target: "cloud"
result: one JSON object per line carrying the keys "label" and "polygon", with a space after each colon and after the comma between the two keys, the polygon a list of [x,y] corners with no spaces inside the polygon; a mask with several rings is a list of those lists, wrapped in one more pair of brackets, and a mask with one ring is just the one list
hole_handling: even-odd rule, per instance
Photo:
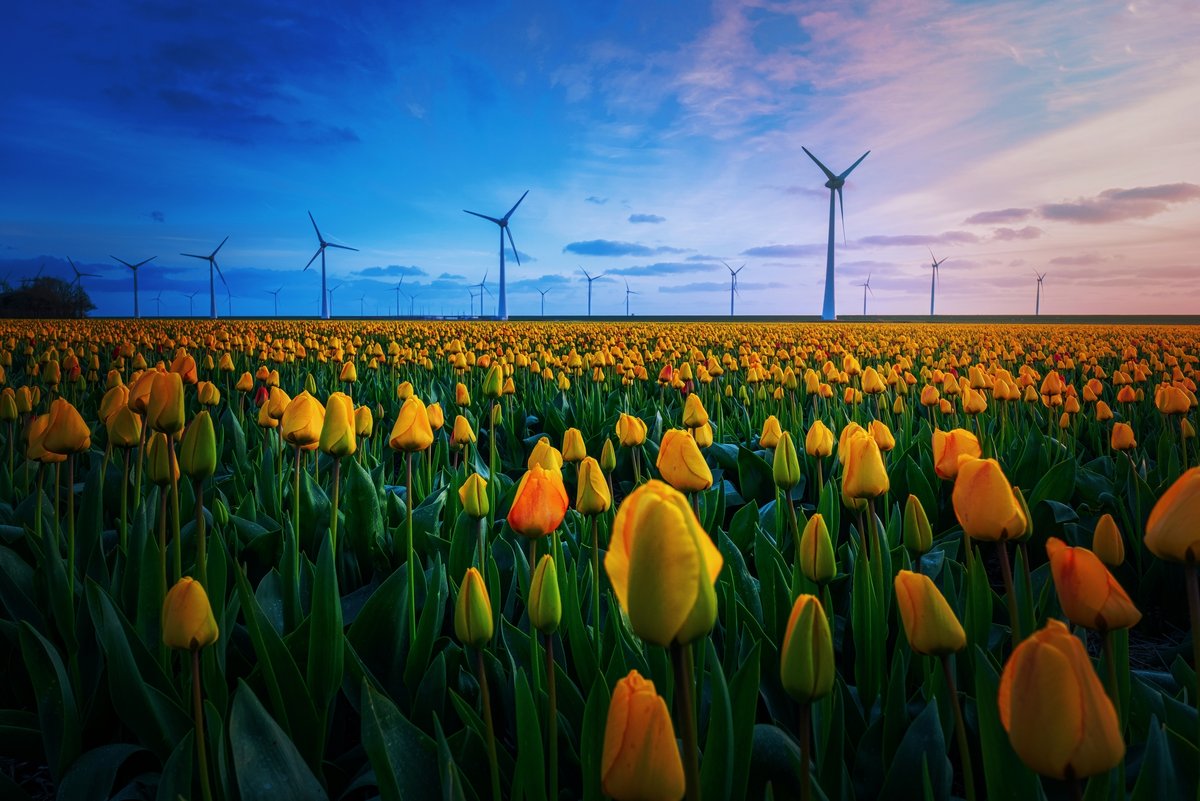
{"label": "cloud", "polygon": [[823,189],[815,189],[810,187],[793,185],[789,186],[768,185],[766,188],[774,190],[786,195],[807,197],[811,198],[824,199],[828,197],[827,191]]}
{"label": "cloud", "polygon": [[935,235],[879,235],[864,237],[855,242],[860,246],[888,247],[895,246],[927,246],[937,244],[974,244],[980,241],[978,235],[965,231],[950,231]]}
{"label": "cloud", "polygon": [[1033,213],[1033,209],[1025,208],[1009,208],[1005,209],[980,212],[966,219],[963,224],[974,224],[987,225],[992,224],[1015,223],[1028,219]]}
{"label": "cloud", "polygon": [[[515,252],[521,264],[530,264],[537,261],[537,259],[526,252],[517,250]],[[506,252],[510,257],[514,255],[514,250],[510,247],[506,248]]]}
{"label": "cloud", "polygon": [[1176,183],[1128,189],[1108,189],[1094,197],[1078,199],[1074,201],[1046,204],[1039,207],[1038,212],[1045,219],[1085,224],[1098,224],[1137,219],[1144,219],[1166,211],[1172,205],[1194,201],[1200,199],[1200,185],[1189,183]]}
{"label": "cloud", "polygon": [[[723,282],[695,282],[685,284],[659,287],[657,291],[666,293],[687,292],[728,292],[730,284]],[[751,291],[787,288],[787,284],[778,281],[766,282],[738,282],[738,291]]]}
{"label": "cloud", "polygon": [[1027,240],[1040,238],[1044,233],[1043,229],[1033,226],[1026,226],[1020,229],[1016,229],[1005,227],[993,229],[992,236],[993,240],[1002,241]]}
{"label": "cloud", "polygon": [[568,243],[563,249],[563,253],[572,253],[577,255],[600,256],[648,256],[664,254],[683,254],[687,250],[666,246],[650,247],[641,244],[599,239]]}
{"label": "cloud", "polygon": [[605,197],[600,197],[593,195],[586,198],[585,199],[586,202],[597,205],[603,205],[608,202],[609,198]]}
{"label": "cloud", "polygon": [[628,221],[635,224],[639,223],[658,224],[666,221],[666,218],[655,214],[645,214],[637,213],[629,215]]}
{"label": "cloud", "polygon": [[693,263],[681,262],[659,262],[650,264],[638,265],[622,268],[612,269],[607,272],[613,274],[631,276],[637,276],[670,275],[684,273],[692,273],[709,269],[710,267]]}
{"label": "cloud", "polygon": [[446,272],[442,272],[437,278],[437,280],[452,281],[461,281],[466,280],[465,276]]}
{"label": "cloud", "polygon": [[686,257],[686,261],[705,262],[714,262],[721,261],[721,257],[704,254],[694,254]]}
{"label": "cloud", "polygon": [[355,271],[351,274],[357,277],[366,278],[375,278],[405,276],[424,276],[428,274],[422,269],[416,266],[406,265],[389,265],[387,266],[374,266]]}
{"label": "cloud", "polygon": [[784,258],[803,258],[817,255],[825,252],[827,245],[808,244],[804,245],[791,244],[793,245],[773,245],[753,247],[743,251],[739,255],[755,257]]}
{"label": "cloud", "polygon": [[1097,264],[1108,260],[1108,258],[1095,253],[1088,253],[1076,256],[1070,256],[1051,258],[1050,264],[1065,266],[1087,266]]}
{"label": "cloud", "polygon": [[154,222],[161,223],[165,222],[165,217],[163,212],[158,210],[149,212],[149,216]]}

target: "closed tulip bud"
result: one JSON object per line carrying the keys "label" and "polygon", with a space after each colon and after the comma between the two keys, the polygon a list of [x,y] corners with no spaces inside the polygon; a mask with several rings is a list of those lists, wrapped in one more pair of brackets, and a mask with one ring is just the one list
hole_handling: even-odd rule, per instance
{"label": "closed tulip bud", "polygon": [[403,381],[397,388],[397,396],[399,400],[406,401],[415,395],[415,391],[411,382]]}
{"label": "closed tulip bud", "polygon": [[963,397],[963,411],[969,415],[976,415],[984,412],[987,408],[986,398],[983,392],[968,388]]}
{"label": "closed tulip bud", "polygon": [[490,504],[487,489],[487,482],[477,473],[472,473],[459,488],[459,499],[467,515],[478,520],[488,516],[490,509]]}
{"label": "closed tulip bud", "polygon": [[950,415],[954,413],[954,405],[947,399],[943,398],[939,403],[939,409],[941,414],[946,415]]}
{"label": "closed tulip bud", "polygon": [[570,428],[565,431],[563,437],[562,456],[565,461],[573,463],[581,461],[587,454],[582,432],[577,428]]}
{"label": "closed tulip bud", "polygon": [[354,418],[355,432],[358,437],[364,437],[368,438],[372,436],[373,432],[374,417],[369,407],[364,405],[357,407],[354,411]]}
{"label": "closed tulip bud", "polygon": [[1124,451],[1132,449],[1138,445],[1132,429],[1127,423],[1118,422],[1114,424],[1110,439],[1110,444],[1112,449],[1118,451]]}
{"label": "closed tulip bud", "polygon": [[389,445],[392,449],[411,453],[424,450],[433,443],[433,433],[424,403],[415,395],[409,397],[402,406],[389,438]]}
{"label": "closed tulip bud", "polygon": [[940,402],[940,393],[937,388],[931,385],[926,385],[921,391],[919,398],[921,405],[928,407],[937,406]]}
{"label": "closed tulip bud", "polygon": [[1190,402],[1186,394],[1176,386],[1164,384],[1155,389],[1154,402],[1157,409],[1164,414],[1175,414],[1182,415],[1188,413]]}
{"label": "closed tulip bud", "polygon": [[14,422],[18,417],[18,413],[15,395],[11,388],[6,388],[0,398],[0,421],[9,422]]}
{"label": "closed tulip bud", "polygon": [[647,427],[644,421],[633,415],[622,413],[617,422],[615,431],[622,446],[631,447],[643,445],[647,434]]}
{"label": "closed tulip bud", "polygon": [[660,445],[656,466],[663,479],[676,489],[685,492],[698,492],[712,487],[712,473],[694,440],[684,429],[673,429],[664,432]]}
{"label": "closed tulip bud", "polygon": [[343,382],[352,383],[356,382],[358,378],[356,364],[352,361],[346,361],[341,367],[339,375],[339,381]]}
{"label": "closed tulip bud", "polygon": [[222,527],[227,526],[230,518],[230,514],[227,506],[220,496],[213,501],[213,507],[212,512],[214,525]]}
{"label": "closed tulip bud", "polygon": [[773,415],[766,417],[761,431],[759,443],[761,447],[769,449],[775,448],[782,433],[782,428],[777,418]]}
{"label": "closed tulip bud", "polygon": [[436,402],[428,405],[426,410],[428,419],[432,430],[435,431],[440,430],[444,425],[445,420],[443,410],[439,403]]}
{"label": "closed tulip bud", "polygon": [[822,514],[816,512],[807,522],[801,536],[799,551],[799,556],[801,571],[811,581],[818,584],[827,583],[836,576],[837,568],[835,554],[830,534]]}
{"label": "closed tulip bud", "polygon": [[849,458],[850,454],[849,442],[854,438],[860,436],[865,436],[869,437],[869,432],[856,422],[853,421],[844,426],[838,438],[837,455],[839,462],[844,465]]}
{"label": "closed tulip bud", "polygon": [[885,382],[876,370],[872,367],[867,367],[861,375],[862,391],[868,394],[879,394],[885,392],[887,387]]}
{"label": "closed tulip bud", "polygon": [[796,599],[791,611],[780,651],[780,678],[784,689],[795,701],[807,704],[825,697],[833,688],[835,673],[832,638],[826,614],[818,598],[808,594],[800,594]]}
{"label": "closed tulip bud", "polygon": [[943,595],[928,576],[901,569],[893,580],[897,603],[910,646],[915,652],[928,655],[943,655],[960,651],[966,644],[965,632]]}
{"label": "closed tulip bud", "polygon": [[917,496],[910,494],[905,505],[903,528],[904,544],[909,550],[918,555],[928,552],[932,546],[932,529],[926,513],[920,500]]}
{"label": "closed tulip bud", "polygon": [[664,701],[657,693],[654,684],[634,670],[616,684],[610,703],[605,727],[601,766],[602,793],[616,801],[680,801],[686,791],[686,781],[670,714]]}
{"label": "closed tulip bud", "polygon": [[714,439],[714,433],[710,422],[693,430],[694,438],[697,445],[701,448],[706,448],[712,446]]}
{"label": "closed tulip bud", "polygon": [[197,384],[197,395],[199,403],[204,406],[214,406],[219,404],[221,396],[220,391],[214,383],[205,381]]}
{"label": "closed tulip bud", "polygon": [[774,482],[778,488],[788,491],[797,485],[800,479],[800,468],[796,449],[790,433],[785,431],[781,435],[778,443],[774,451],[772,469]]}
{"label": "closed tulip bud", "polygon": [[[273,385],[269,387],[267,401],[265,405],[267,409],[267,414],[272,418],[280,421],[283,417],[285,411],[292,402],[292,398],[278,386]],[[310,392],[309,397],[316,401]]]}
{"label": "closed tulip bud", "polygon": [[497,403],[492,406],[490,417],[492,425],[497,426],[501,426],[503,423],[503,407]]}
{"label": "closed tulip bud", "polygon": [[600,465],[593,457],[586,457],[579,463],[576,503],[576,510],[581,514],[590,516],[604,513],[612,506],[611,494]]}
{"label": "closed tulip bud", "polygon": [[272,429],[279,426],[279,421],[269,415],[269,404],[263,403],[259,408],[257,419],[257,425],[262,428],[267,429]]}
{"label": "closed tulip bud", "polygon": [[321,451],[337,458],[353,455],[357,448],[355,417],[353,402],[349,396],[341,392],[334,392],[328,398],[319,435],[318,446]]}
{"label": "closed tulip bud", "polygon": [[281,431],[284,441],[294,446],[303,447],[318,443],[324,422],[325,410],[319,401],[305,390],[298,395],[286,405],[281,416]]}
{"label": "closed tulip bud", "polygon": [[226,352],[221,355],[218,365],[218,369],[223,372],[233,372],[235,368],[230,353]]}
{"label": "closed tulip bud", "polygon": [[155,373],[146,408],[146,422],[151,429],[173,435],[183,430],[185,420],[183,386],[179,373]]}
{"label": "closed tulip bud", "polygon": [[61,367],[58,361],[52,359],[46,363],[42,375],[42,379],[45,384],[50,387],[56,387],[61,381]]}
{"label": "closed tulip bud", "polygon": [[205,480],[213,475],[217,465],[217,447],[215,431],[211,417],[207,411],[201,410],[185,430],[180,446],[179,459],[179,468],[183,474],[194,480]]}
{"label": "closed tulip bud", "polygon": [[486,374],[483,383],[483,392],[486,398],[493,400],[497,399],[503,394],[503,371],[499,363],[493,362]]}
{"label": "closed tulip bud", "polygon": [[1200,528],[1195,521],[1200,520],[1200,468],[1195,467],[1184,472],[1158,500],[1152,510],[1146,524],[1144,543],[1153,554],[1161,559],[1192,564],[1200,560]]}
{"label": "closed tulip bud", "polygon": [[173,462],[171,455],[173,445],[164,432],[156,432],[150,437],[147,453],[146,473],[151,482],[160,487],[170,484],[179,478],[178,464]]}
{"label": "closed tulip bud", "polygon": [[163,643],[168,647],[190,650],[199,649],[216,642],[219,637],[219,629],[212,612],[208,597],[201,583],[188,576],[184,576],[168,591],[163,604],[161,622]]}
{"label": "closed tulip bud", "polygon": [[[101,400],[98,412],[100,421],[107,421],[119,408],[128,407],[129,390],[123,385],[118,385],[106,391]],[[3,399],[0,397],[0,419],[6,419],[3,415]],[[12,402],[12,390],[6,390],[6,396]],[[13,420],[16,416],[15,402],[12,407]]]}
{"label": "closed tulip bud", "polygon": [[932,437],[932,450],[935,474],[943,480],[955,479],[959,468],[959,457],[965,455],[977,458],[983,454],[978,440],[975,435],[964,429],[954,429],[947,432],[939,430],[934,431]]}
{"label": "closed tulip bud", "polygon": [[107,419],[106,426],[109,443],[115,447],[130,448],[139,444],[142,431],[142,425],[140,417],[126,407],[119,409]]}
{"label": "closed tulip bud", "polygon": [[683,423],[685,427],[694,429],[708,423],[709,417],[705,409],[701,400],[697,394],[692,393],[687,396],[684,407],[683,418]]}
{"label": "closed tulip bud", "polygon": [[545,634],[551,634],[558,628],[562,614],[562,605],[555,563],[551,554],[545,554],[540,560],[534,573],[529,592],[528,611],[532,627]]}
{"label": "closed tulip bud", "polygon": [[191,385],[197,383],[197,366],[193,357],[186,354],[181,354],[173,360],[170,366],[170,372],[180,375],[182,383]]}
{"label": "closed tulip bud", "polygon": [[707,633],[716,621],[717,605],[714,584],[723,566],[723,558],[701,526],[683,494],[661,481],[651,480],[631,492],[618,509],[604,566],[622,608],[626,611],[633,631],[643,640],[666,647],[675,642],[685,644]]}
{"label": "closed tulip bud", "polygon": [[461,448],[476,441],[476,436],[472,428],[468,419],[462,415],[457,415],[452,429],[450,441],[452,446],[457,448]]}
{"label": "closed tulip bud", "polygon": [[508,513],[507,522],[513,530],[525,537],[536,538],[548,536],[561,524],[569,504],[568,497],[559,470],[548,470],[536,463],[530,466],[519,482]]}
{"label": "closed tulip bud", "polygon": [[1014,751],[1034,771],[1053,778],[1083,778],[1108,771],[1121,762],[1126,751],[1115,709],[1099,680],[1083,644],[1059,620],[1050,619],[1046,626],[1019,644],[1010,656],[1001,676],[998,699],[1000,717]]}
{"label": "closed tulip bud", "polygon": [[1105,422],[1112,419],[1114,415],[1109,406],[1106,402],[1101,400],[1096,403],[1095,412],[1095,419],[1099,422]]}
{"label": "closed tulip bud", "polygon": [[456,636],[463,645],[478,649],[484,647],[492,637],[494,625],[493,612],[487,588],[481,575],[475,567],[468,568],[461,584],[455,607],[454,628]]}
{"label": "closed tulip bud", "polygon": [[877,497],[887,492],[891,486],[879,447],[871,436],[861,435],[853,438],[847,443],[848,453],[843,474],[843,493],[850,498],[865,499]]}
{"label": "closed tulip bud", "polygon": [[957,518],[965,533],[972,538],[987,541],[1004,541],[1025,536],[1027,521],[1020,502],[996,460],[964,457],[959,467],[952,495],[952,503]]}
{"label": "closed tulip bud", "polygon": [[1106,513],[1099,519],[1093,533],[1092,550],[1101,561],[1110,568],[1118,567],[1124,562],[1125,552],[1122,534],[1111,514]]}
{"label": "closed tulip bud", "polygon": [[239,392],[247,393],[253,390],[254,386],[254,380],[252,376],[249,372],[243,372],[236,383],[235,387]]}
{"label": "closed tulip bud", "polygon": [[[893,403],[892,408],[893,414],[898,415],[902,415],[906,409],[905,398],[901,395],[897,395]],[[904,387],[904,385],[900,383],[899,387]]]}
{"label": "closed tulip bud", "polygon": [[610,440],[606,438],[601,452],[600,463],[601,468],[604,473],[611,473],[616,467],[617,461],[615,448]]}
{"label": "closed tulip bud", "polygon": [[32,398],[32,392],[30,388],[24,386],[17,389],[15,394],[15,398],[18,414],[30,414],[34,405]]}
{"label": "closed tulip bud", "polygon": [[834,439],[833,433],[822,420],[818,419],[813,422],[808,431],[805,440],[805,450],[808,455],[819,458],[827,457],[832,454]]}
{"label": "closed tulip bud", "polygon": [[41,447],[50,452],[63,455],[78,453],[87,450],[91,444],[90,430],[79,413],[72,404],[62,398],[58,398],[50,405],[49,422]]}
{"label": "closed tulip bud", "polygon": [[890,429],[881,420],[873,420],[868,427],[868,431],[877,444],[880,450],[884,452],[891,451],[895,446],[895,439]]}
{"label": "closed tulip bud", "polygon": [[1196,437],[1196,432],[1190,421],[1185,418],[1181,420],[1181,436],[1185,441]]}
{"label": "closed tulip bud", "polygon": [[543,436],[538,439],[527,461],[527,467],[531,467],[536,464],[549,471],[553,471],[561,475],[561,470],[563,463],[562,453],[552,446],[548,437]]}
{"label": "closed tulip bud", "polygon": [[59,463],[66,461],[66,456],[47,450],[44,446],[44,440],[50,424],[51,418],[50,414],[43,414],[34,418],[30,424],[27,437],[26,455],[28,459],[46,464]]}
{"label": "closed tulip bud", "polygon": [[1127,594],[1096,555],[1087,549],[1071,547],[1058,538],[1050,537],[1046,545],[1053,579],[1063,613],[1076,625],[1102,632],[1132,627],[1141,619],[1141,615]]}

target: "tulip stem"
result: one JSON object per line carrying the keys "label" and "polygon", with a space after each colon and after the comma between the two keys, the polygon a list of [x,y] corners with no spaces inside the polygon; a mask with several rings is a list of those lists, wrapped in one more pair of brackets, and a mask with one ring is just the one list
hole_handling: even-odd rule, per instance
{"label": "tulip stem", "polygon": [[806,702],[800,704],[799,715],[799,732],[801,752],[801,795],[802,801],[811,801],[812,795],[811,764],[811,703]]}
{"label": "tulip stem", "polygon": [[528,584],[526,588],[526,598],[527,612],[530,618],[530,665],[531,687],[534,697],[538,696],[539,680],[537,631],[533,626],[532,615],[533,598],[532,593],[532,584],[537,562],[537,538],[528,538]]}
{"label": "tulip stem", "polygon": [[814,504],[819,506],[824,485],[823,470],[823,458],[818,456],[816,459],[817,475],[817,480]]}
{"label": "tulip stem", "polygon": [[182,548],[180,532],[180,522],[178,480],[178,465],[174,444],[168,436],[167,444],[170,466],[171,488],[170,493],[172,505],[172,509],[174,572],[174,577],[177,581],[183,574],[182,559]]}
{"label": "tulip stem", "polygon": [[68,583],[72,605],[74,602],[74,590],[76,578],[75,569],[75,526],[74,503],[74,476],[75,454],[71,453],[67,458],[68,486],[67,500],[68,534]]}
{"label": "tulip stem", "polygon": [[683,752],[683,759],[686,781],[686,801],[700,801],[701,795],[698,744],[694,706],[694,680],[691,656],[691,644],[683,645],[677,642],[671,642],[670,653],[675,675],[675,695],[674,702],[679,723]]}
{"label": "tulip stem", "polygon": [[204,801],[211,801],[212,797],[208,771],[206,741],[203,723],[203,710],[200,663],[200,648],[192,648],[193,698],[194,715],[195,719],[198,766],[202,794]]}
{"label": "tulip stem", "polygon": [[336,561],[338,532],[338,515],[340,499],[340,471],[341,457],[334,457],[332,481],[332,497],[330,527],[330,543],[332,552]]}
{"label": "tulip stem", "polygon": [[206,590],[209,588],[206,561],[206,522],[204,514],[203,496],[203,479],[197,477],[194,481],[196,519],[195,523],[197,564],[200,583]]}
{"label": "tulip stem", "polygon": [[482,649],[476,649],[477,677],[479,682],[481,697],[481,704],[486,728],[489,764],[493,801],[500,801],[501,793],[498,763],[489,687],[486,674]]}
{"label": "tulip stem", "polygon": [[1194,666],[1197,679],[1197,689],[1196,702],[1200,709],[1200,582],[1198,578],[1196,561],[1189,551],[1189,558],[1185,566],[1185,580],[1187,592],[1193,650]]}
{"label": "tulip stem", "polygon": [[412,464],[412,452],[408,450],[406,454],[407,474],[407,488],[406,492],[407,510],[406,520],[407,528],[407,566],[409,574],[409,618],[410,646],[415,645],[417,635],[415,606],[416,598],[416,574],[413,541],[413,514],[414,510],[413,495]]}
{"label": "tulip stem", "polygon": [[1001,540],[996,542],[1002,574],[1006,590],[1006,597],[1010,620],[1014,648],[1021,640],[1020,623],[1017,600],[1007,549],[1005,541]]}
{"label": "tulip stem", "polygon": [[545,637],[545,665],[547,673],[548,707],[548,725],[549,755],[550,767],[549,772],[550,790],[548,798],[553,800],[558,798],[558,732],[555,663],[553,644],[553,634],[547,633]]}
{"label": "tulip stem", "polygon": [[602,630],[600,624],[600,603],[599,599],[600,593],[599,548],[598,515],[591,515],[592,537],[592,625],[594,630],[598,668],[602,670],[601,658]]}
{"label": "tulip stem", "polygon": [[123,454],[123,472],[121,486],[120,513],[120,530],[119,549],[122,554],[126,554],[127,548],[127,531],[128,527],[127,514],[129,470],[129,448],[122,448]]}
{"label": "tulip stem", "polygon": [[954,674],[950,664],[950,657],[947,653],[940,656],[944,677],[952,703],[955,715],[956,736],[963,773],[967,801],[975,801],[975,789],[973,769],[965,724],[957,692]]}
{"label": "tulip stem", "polygon": [[301,518],[300,501],[301,448],[296,444],[294,461],[293,524],[290,541],[287,545],[288,554],[285,569],[287,582],[284,598],[285,624],[289,631],[298,625],[300,616],[299,586],[300,578],[300,522]]}

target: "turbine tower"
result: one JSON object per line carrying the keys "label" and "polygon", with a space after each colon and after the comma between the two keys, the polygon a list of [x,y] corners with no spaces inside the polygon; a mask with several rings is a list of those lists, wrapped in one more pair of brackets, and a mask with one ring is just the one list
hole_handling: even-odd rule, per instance
{"label": "turbine tower", "polygon": [[155,296],[156,310],[156,317],[161,317],[161,296],[162,292],[161,291]]}
{"label": "turbine tower", "polygon": [[505,246],[504,242],[506,233],[518,266],[520,266],[520,259],[509,226],[509,219],[527,195],[529,190],[527,190],[508,212],[502,218],[497,218],[464,209],[464,212],[497,224],[500,230],[500,243],[499,254],[500,272],[499,283],[498,316],[499,320],[507,320],[505,256]]}
{"label": "turbine tower", "polygon": [[194,317],[194,297],[200,292],[198,291],[186,294],[189,300],[189,317]]}
{"label": "turbine tower", "polygon": [[414,317],[415,298],[421,293],[415,292],[410,293],[406,292],[405,295],[409,298],[410,302],[410,317]]}
{"label": "turbine tower", "polygon": [[282,291],[283,287],[282,286],[275,291],[269,290],[265,290],[266,293],[273,295],[274,305],[274,316],[278,317],[278,294]]}
{"label": "turbine tower", "polygon": [[365,294],[360,295],[360,317],[365,317]]}
{"label": "turbine tower", "polygon": [[587,295],[588,300],[587,307],[587,316],[591,316],[592,283],[602,277],[606,275],[606,273],[601,273],[595,276],[592,276],[580,266],[579,269],[585,276],[588,282]]}
{"label": "turbine tower", "polygon": [[489,271],[485,270],[485,274],[479,284],[475,285],[479,289],[478,293],[473,293],[473,295],[477,294],[480,300],[480,317],[484,317],[484,292],[491,294],[486,285],[486,279]]}
{"label": "turbine tower", "polygon": [[229,237],[227,236],[217,247],[212,253],[206,256],[202,255],[186,253],[181,253],[180,255],[207,261],[210,267],[210,318],[217,319],[217,310],[215,298],[215,291],[214,270],[220,277],[228,293],[230,292],[230,288],[219,267],[216,261],[216,256],[219,251],[227,241]]}
{"label": "turbine tower", "polygon": [[743,270],[746,265],[744,262],[736,271],[726,263],[722,261],[729,271],[731,276],[730,295],[730,316],[734,317],[734,298],[735,294],[740,294],[737,288],[737,284],[738,274]]}
{"label": "turbine tower", "polygon": [[329,300],[333,291],[326,292],[326,266],[325,251],[327,247],[332,247],[357,252],[357,248],[327,242],[323,237],[311,213],[307,212],[318,238],[319,247],[302,272],[307,270],[319,256],[321,260],[321,297],[322,301],[321,316],[324,320],[330,318]]}
{"label": "turbine tower", "polygon": [[129,268],[133,273],[133,286],[134,318],[140,318],[138,299],[138,282],[137,277],[139,268],[151,261],[157,257],[152,257],[136,264],[132,264],[123,260],[110,255],[113,260],[118,262]]}
{"label": "turbine tower", "polygon": [[641,293],[631,290],[629,287],[628,281],[625,279],[625,284],[626,288],[625,293],[625,305],[626,317],[630,316],[630,295],[639,294]]}
{"label": "turbine tower", "polygon": [[96,274],[86,273],[80,272],[72,260],[68,257],[68,261],[75,275],[75,277],[71,283],[72,285],[79,286],[81,285],[81,279],[84,277],[100,277]]}
{"label": "turbine tower", "polygon": [[1035,270],[1034,273],[1037,278],[1037,289],[1035,311],[1035,316],[1040,316],[1040,298],[1042,293],[1044,277],[1046,277],[1046,273],[1039,274]]}
{"label": "turbine tower", "polygon": [[544,290],[542,289],[537,289],[541,296],[541,316],[544,317],[544,305],[545,295],[553,289],[549,288]]}
{"label": "turbine tower", "polygon": [[836,320],[834,260],[835,228],[835,195],[841,210],[844,240],[845,243],[844,209],[843,188],[846,179],[857,166],[869,155],[869,150],[842,173],[836,175],[821,162],[807,149],[807,148],[801,147],[804,151],[817,165],[827,177],[825,185],[830,191],[827,261],[822,320]]}
{"label": "turbine tower", "polygon": [[867,316],[867,296],[868,290],[873,297],[873,291],[870,286],[870,280],[871,274],[869,273],[867,281],[856,285],[863,287],[863,316]]}
{"label": "turbine tower", "polygon": [[938,261],[930,249],[932,262],[930,307],[930,317],[934,316],[935,312],[935,290],[936,286],[940,286],[940,265],[946,261],[948,257]]}
{"label": "turbine tower", "polygon": [[344,282],[340,282],[328,290],[328,304],[326,308],[323,312],[323,317],[328,320],[332,313],[332,305],[333,293],[344,284]]}
{"label": "turbine tower", "polygon": [[400,302],[399,298],[405,275],[404,277],[403,274],[400,280],[395,287],[394,290],[396,293],[396,317],[400,317]]}

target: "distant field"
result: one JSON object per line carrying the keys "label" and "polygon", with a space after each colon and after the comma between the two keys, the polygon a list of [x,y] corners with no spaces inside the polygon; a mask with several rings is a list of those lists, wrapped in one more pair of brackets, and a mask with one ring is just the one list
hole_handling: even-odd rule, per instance
{"label": "distant field", "polygon": [[[847,315],[839,318],[840,323],[998,324],[1045,325],[1200,325],[1200,315],[994,315],[970,315],[958,316],[940,315],[935,318],[916,316],[864,316]],[[633,316],[548,316],[511,316],[508,322],[617,322],[730,323],[738,325],[758,323],[824,323],[819,316],[703,316],[681,315]],[[350,316],[333,318],[333,321],[352,321],[439,320],[496,321],[494,317],[464,317],[454,316],[438,317]],[[318,320],[313,316],[289,317],[253,316],[219,317],[228,320]],[[204,317],[151,318],[145,317],[141,319],[209,319]],[[92,317],[98,319],[127,320],[131,317]]]}

